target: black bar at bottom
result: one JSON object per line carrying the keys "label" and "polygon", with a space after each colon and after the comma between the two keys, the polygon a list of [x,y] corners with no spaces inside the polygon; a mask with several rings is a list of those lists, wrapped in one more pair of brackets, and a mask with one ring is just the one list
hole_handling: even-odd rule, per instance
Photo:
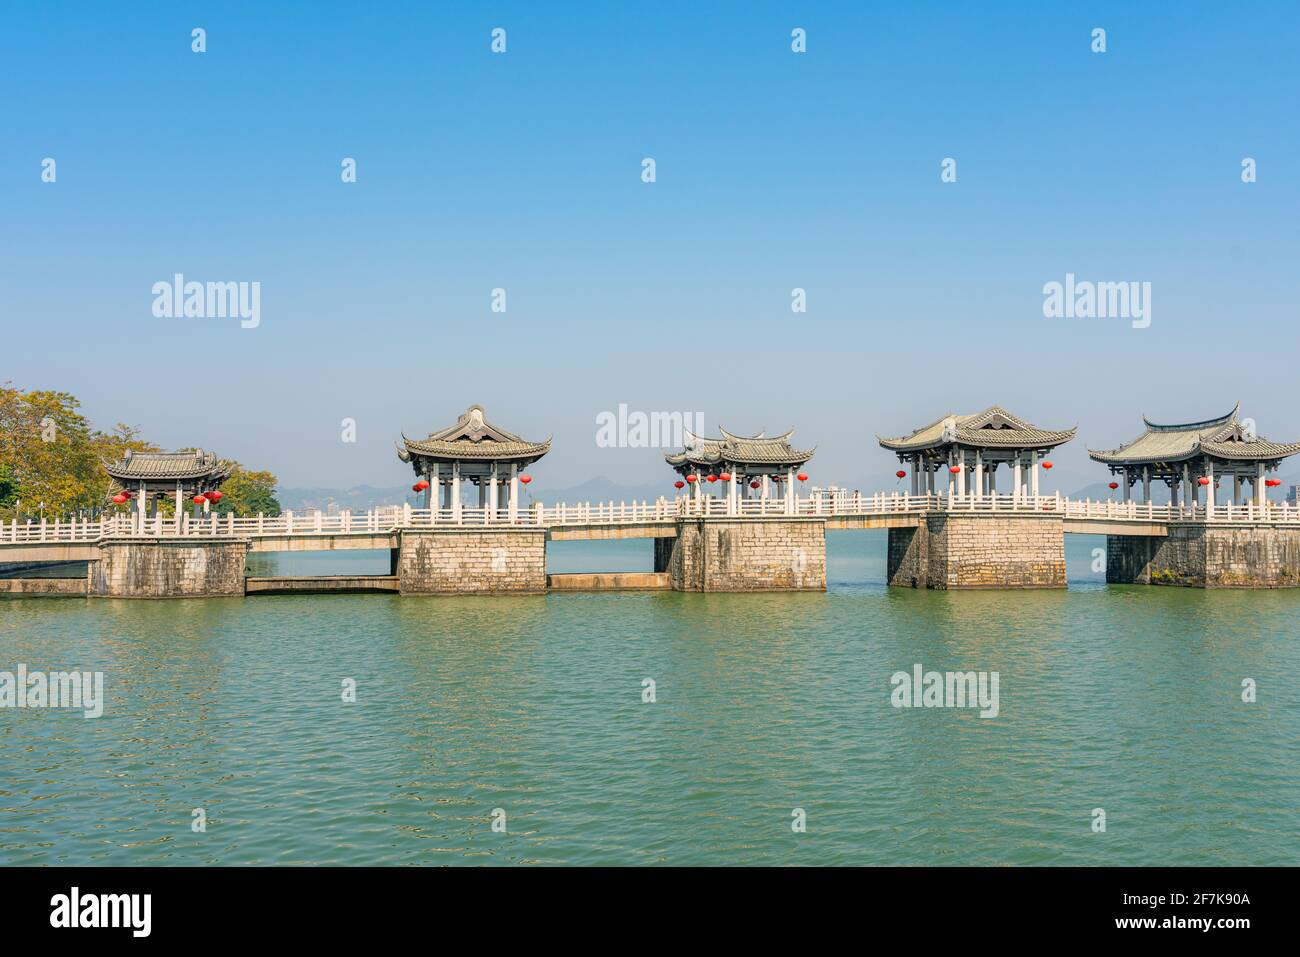
{"label": "black bar at bottom", "polygon": [[[297,944],[341,944],[363,930],[365,943],[410,940],[411,934],[456,922],[459,936],[474,928],[507,937],[563,927],[570,941],[623,927],[633,941],[669,943],[685,919],[706,920],[733,940],[767,935],[772,921],[790,928],[814,920],[818,931],[842,928],[864,939],[922,943],[934,933],[946,942],[1087,939],[1103,936],[1185,940],[1193,935],[1230,945],[1251,932],[1286,928],[1294,872],[1287,869],[1070,869],[877,868],[850,870],[752,870],[630,869],[593,876],[578,869],[534,875],[488,870],[381,869],[108,868],[8,869],[0,872],[0,912],[6,944],[28,939],[68,937],[212,944],[285,934]],[[118,927],[80,926],[116,922]]]}

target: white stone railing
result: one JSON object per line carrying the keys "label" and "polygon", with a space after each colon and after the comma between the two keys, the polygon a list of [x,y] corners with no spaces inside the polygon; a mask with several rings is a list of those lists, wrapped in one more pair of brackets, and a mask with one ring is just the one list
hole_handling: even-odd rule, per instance
{"label": "white stone railing", "polygon": [[836,492],[800,496],[739,499],[707,495],[633,502],[535,504],[515,510],[474,507],[423,509],[395,505],[356,513],[350,511],[246,517],[212,514],[195,518],[190,515],[141,517],[138,513],[121,513],[95,520],[55,519],[0,524],[0,544],[94,542],[106,537],[225,536],[247,538],[297,536],[387,534],[402,528],[476,526],[549,528],[571,526],[639,524],[670,521],[680,517],[734,517],[815,516],[824,517],[883,516],[938,510],[981,513],[1056,514],[1066,519],[1136,522],[1206,521],[1220,523],[1300,524],[1300,508],[1283,503],[1181,506],[1112,501],[1071,500],[1060,496],[871,494]]}

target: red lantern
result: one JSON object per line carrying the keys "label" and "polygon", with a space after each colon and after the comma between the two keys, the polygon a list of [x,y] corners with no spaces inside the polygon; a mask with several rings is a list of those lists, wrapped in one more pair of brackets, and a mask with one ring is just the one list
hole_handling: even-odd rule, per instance
{"label": "red lantern", "polygon": [[1108,486],[1111,490],[1115,490],[1119,488],[1119,484],[1116,482],[1110,482]]}
{"label": "red lantern", "polygon": [[206,497],[211,501],[215,502],[219,502],[223,496],[223,493],[217,490],[206,493]]}
{"label": "red lantern", "polygon": [[808,479],[808,474],[800,472],[795,477],[801,482],[806,482]]}
{"label": "red lantern", "polygon": [[1198,479],[1198,483],[1203,486],[1208,486],[1211,480],[1207,477],[1203,476]]}
{"label": "red lantern", "polygon": [[722,472],[719,477],[722,481],[727,482],[731,481],[732,475],[727,472]]}
{"label": "red lantern", "polygon": [[674,482],[674,488],[680,489],[684,487],[685,483],[680,480]]}
{"label": "red lantern", "polygon": [[113,502],[120,505],[128,501],[127,496],[123,493],[120,492],[112,497]]}
{"label": "red lantern", "polygon": [[756,480],[750,482],[750,487],[753,489],[758,489],[761,483]]}
{"label": "red lantern", "polygon": [[412,484],[411,488],[413,492],[417,492],[421,491],[419,484]]}
{"label": "red lantern", "polygon": [[950,473],[954,474],[958,474],[962,471],[961,467],[954,465],[949,468]]}
{"label": "red lantern", "polygon": [[423,491],[429,487],[429,483],[422,479],[413,485],[413,490],[417,491]]}
{"label": "red lantern", "polygon": [[906,472],[902,470],[896,471],[896,477],[900,479],[904,478],[906,476]]}
{"label": "red lantern", "polygon": [[532,476],[525,474],[519,476],[519,480],[525,485],[529,484],[532,480]]}
{"label": "red lantern", "polygon": [[718,480],[718,476],[714,474],[709,474],[706,478],[709,483],[714,483]]}
{"label": "red lantern", "polygon": [[1053,469],[1053,463],[1050,461],[1045,461],[1042,463],[1042,467],[1047,470]]}
{"label": "red lantern", "polygon": [[192,500],[195,504],[200,505],[204,504],[207,500],[205,496],[201,494],[194,496]]}
{"label": "red lantern", "polygon": [[695,484],[698,480],[698,476],[694,474],[690,474],[686,476],[686,481],[691,484]]}
{"label": "red lantern", "polygon": [[1282,480],[1278,479],[1266,479],[1264,484],[1268,487],[1276,487],[1282,485]]}

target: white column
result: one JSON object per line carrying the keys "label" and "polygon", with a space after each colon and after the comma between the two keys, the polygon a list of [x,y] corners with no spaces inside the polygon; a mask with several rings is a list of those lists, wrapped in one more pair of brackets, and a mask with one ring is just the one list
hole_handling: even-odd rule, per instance
{"label": "white column", "polygon": [[459,461],[454,461],[452,467],[451,500],[451,505],[453,516],[453,521],[459,522],[461,517],[460,472],[460,468]]}
{"label": "white column", "polygon": [[1235,506],[1240,504],[1241,481],[1240,474],[1234,471],[1233,478],[1233,491],[1231,504]]}
{"label": "white column", "polygon": [[1022,479],[1022,454],[1018,452],[1014,460],[1013,473],[1013,496],[1018,501],[1023,496]]}
{"label": "white column", "polygon": [[731,479],[729,483],[728,496],[728,504],[729,514],[735,515],[737,511],[737,494],[738,474],[734,470],[729,472]]}
{"label": "white column", "polygon": [[920,454],[912,456],[911,463],[912,474],[911,479],[911,494],[916,497],[920,492],[920,479],[919,470]]}
{"label": "white column", "polygon": [[510,471],[510,484],[508,510],[508,516],[512,524],[517,520],[518,514],[518,505],[517,501],[519,491],[518,464],[512,461]]}
{"label": "white column", "polygon": [[765,473],[761,479],[761,498],[764,502],[769,498],[769,475]]}
{"label": "white column", "polygon": [[787,514],[793,514],[794,508],[794,490],[793,486],[794,480],[794,473],[793,469],[787,469],[785,506]]}
{"label": "white column", "polygon": [[498,467],[496,462],[493,461],[490,480],[489,500],[488,504],[489,512],[489,517],[494,520],[497,516],[498,502]]}
{"label": "white column", "polygon": [[1129,469],[1126,467],[1123,472],[1123,484],[1122,482],[1123,501],[1127,503],[1131,497],[1131,475]]}
{"label": "white column", "polygon": [[426,491],[426,497],[425,506],[432,510],[436,507],[436,499],[439,487],[439,463],[433,462],[428,467],[425,479],[429,484],[429,488]]}
{"label": "white column", "polygon": [[984,469],[982,457],[982,450],[977,448],[975,451],[975,465],[973,477],[974,481],[972,490],[975,498],[981,498],[985,492],[984,481]]}
{"label": "white column", "polygon": [[1030,479],[1031,481],[1031,495],[1036,498],[1039,496],[1039,475],[1038,456],[1036,450],[1031,453],[1030,467],[1031,471]]}
{"label": "white column", "polygon": [[1261,460],[1257,465],[1253,491],[1256,505],[1262,507],[1266,501],[1265,490],[1265,464]]}
{"label": "white column", "polygon": [[1150,471],[1149,466],[1143,466],[1143,492],[1144,504],[1151,504],[1150,483]]}
{"label": "white column", "polygon": [[1191,483],[1190,468],[1188,463],[1184,462],[1182,472],[1183,504],[1194,507],[1198,503],[1199,495],[1197,490],[1200,486],[1195,486]]}
{"label": "white column", "polygon": [[1207,457],[1205,467],[1205,472],[1208,479],[1206,486],[1206,518],[1214,518],[1214,511],[1217,501],[1213,464]]}

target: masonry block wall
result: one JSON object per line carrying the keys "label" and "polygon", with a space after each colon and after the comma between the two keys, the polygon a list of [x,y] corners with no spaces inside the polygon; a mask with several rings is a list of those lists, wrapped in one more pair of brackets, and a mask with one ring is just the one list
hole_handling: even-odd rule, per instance
{"label": "masonry block wall", "polygon": [[923,523],[920,528],[892,528],[888,530],[887,561],[887,579],[890,586],[921,588],[927,587],[928,577],[928,531]]}
{"label": "masonry block wall", "polygon": [[1107,536],[1107,581],[1113,583],[1132,583],[1210,588],[1225,587],[1300,587],[1300,529],[1257,526],[1188,524],[1170,525],[1168,537],[1145,538],[1128,536]]}
{"label": "masonry block wall", "polygon": [[249,542],[244,540],[189,538],[182,540],[155,538],[126,541],[107,540],[99,546],[99,559],[88,564],[86,592],[91,597],[154,598],[240,596],[245,595],[245,569]]}
{"label": "masonry block wall", "polygon": [[825,523],[823,519],[778,517],[770,519],[748,519],[706,518],[679,520],[677,538],[663,540],[671,544],[656,547],[656,569],[667,571],[674,590],[705,592],[796,591],[825,591],[826,585]]}
{"label": "masonry block wall", "polygon": [[925,515],[919,528],[890,528],[888,550],[888,582],[893,586],[938,589],[980,588],[1066,588],[1063,521],[1058,517],[970,513],[932,512]]}
{"label": "masonry block wall", "polygon": [[400,594],[491,595],[518,594],[544,594],[546,589],[546,529],[403,529],[397,570]]}

